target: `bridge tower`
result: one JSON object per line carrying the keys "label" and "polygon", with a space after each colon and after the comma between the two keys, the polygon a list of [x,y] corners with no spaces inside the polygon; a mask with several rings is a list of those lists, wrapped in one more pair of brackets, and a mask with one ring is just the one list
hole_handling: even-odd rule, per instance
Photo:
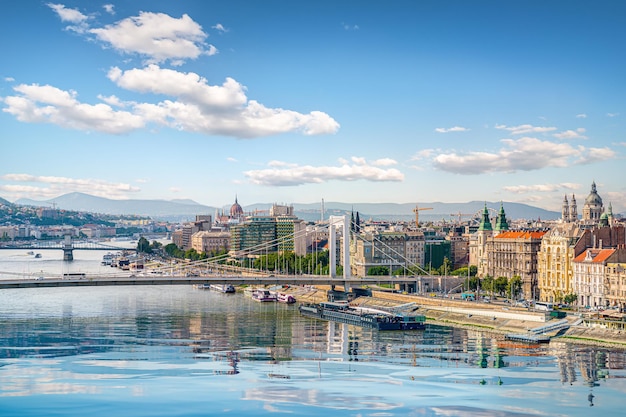
{"label": "bridge tower", "polygon": [[336,271],[335,267],[336,263],[336,227],[342,227],[343,239],[342,249],[343,257],[343,275],[344,279],[349,279],[351,275],[350,267],[350,221],[347,215],[342,216],[330,216],[329,221],[329,274],[331,278],[336,278]]}
{"label": "bridge tower", "polygon": [[64,237],[63,248],[62,246],[63,252],[63,260],[66,261],[73,261],[73,246],[70,234],[66,234]]}

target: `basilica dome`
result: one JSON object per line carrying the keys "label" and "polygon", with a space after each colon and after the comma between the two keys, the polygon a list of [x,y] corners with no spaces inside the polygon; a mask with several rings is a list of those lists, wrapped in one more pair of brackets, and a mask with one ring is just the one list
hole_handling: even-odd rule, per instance
{"label": "basilica dome", "polygon": [[586,197],[585,203],[586,205],[595,206],[602,206],[603,204],[601,197],[598,195],[595,182],[593,182],[590,194]]}

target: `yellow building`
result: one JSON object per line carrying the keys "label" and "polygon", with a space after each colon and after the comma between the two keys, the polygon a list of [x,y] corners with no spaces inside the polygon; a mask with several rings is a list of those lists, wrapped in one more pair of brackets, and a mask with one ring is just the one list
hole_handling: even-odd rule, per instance
{"label": "yellow building", "polygon": [[562,302],[566,294],[573,294],[572,285],[572,277],[573,273],[572,262],[577,253],[575,253],[575,246],[582,235],[583,231],[574,223],[564,223],[556,226],[543,236],[540,249],[538,253],[537,265],[539,300],[549,302]]}

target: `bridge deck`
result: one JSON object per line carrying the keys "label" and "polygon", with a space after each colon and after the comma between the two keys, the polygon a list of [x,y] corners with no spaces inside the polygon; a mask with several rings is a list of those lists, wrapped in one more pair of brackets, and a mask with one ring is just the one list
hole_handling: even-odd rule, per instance
{"label": "bridge deck", "polygon": [[54,287],[85,286],[143,285],[178,285],[211,284],[254,285],[348,285],[352,286],[361,285],[378,285],[390,283],[401,284],[415,284],[419,277],[379,278],[363,278],[353,277],[346,280],[342,277],[332,278],[328,276],[312,276],[298,275],[269,277],[232,275],[193,277],[181,276],[157,276],[93,276],[60,278],[14,279],[0,280],[0,289],[19,288]]}

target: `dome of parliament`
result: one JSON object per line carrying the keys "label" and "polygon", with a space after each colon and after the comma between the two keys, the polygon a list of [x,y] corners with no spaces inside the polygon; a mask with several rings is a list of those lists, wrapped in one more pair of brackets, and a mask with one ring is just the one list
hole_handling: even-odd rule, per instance
{"label": "dome of parliament", "polygon": [[230,210],[230,216],[233,217],[239,217],[243,215],[244,213],[243,209],[242,208],[239,204],[236,197],[235,202],[231,207]]}

